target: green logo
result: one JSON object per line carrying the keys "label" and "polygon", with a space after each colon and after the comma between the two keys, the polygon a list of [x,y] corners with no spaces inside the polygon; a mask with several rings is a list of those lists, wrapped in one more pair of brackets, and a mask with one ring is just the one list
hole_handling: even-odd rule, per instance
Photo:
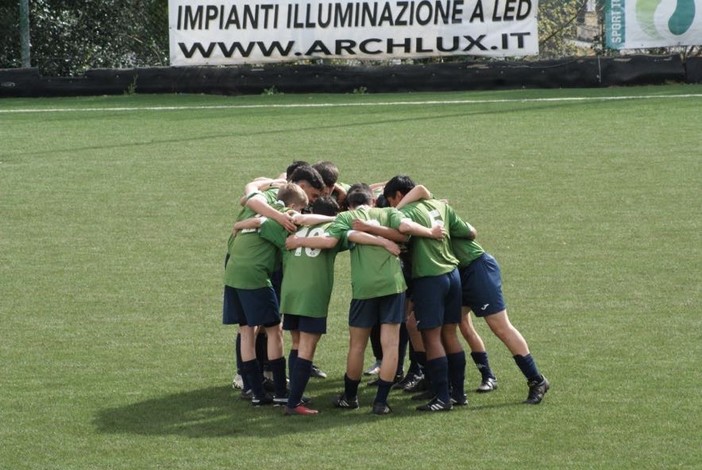
{"label": "green logo", "polygon": [[[671,33],[678,36],[687,32],[691,28],[696,13],[695,0],[676,0],[676,7],[668,21],[667,27]],[[643,31],[653,38],[660,39],[661,35],[655,24],[654,17],[657,9],[664,0],[638,0],[636,4],[636,17]]]}

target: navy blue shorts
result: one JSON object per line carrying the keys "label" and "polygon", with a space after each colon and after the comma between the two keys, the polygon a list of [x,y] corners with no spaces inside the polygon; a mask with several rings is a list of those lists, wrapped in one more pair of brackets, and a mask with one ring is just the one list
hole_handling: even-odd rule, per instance
{"label": "navy blue shorts", "polygon": [[238,324],[242,326],[261,326],[269,327],[280,323],[280,315],[278,309],[278,300],[272,287],[266,287],[258,289],[239,289],[230,287],[225,285],[223,304],[223,324]]}
{"label": "navy blue shorts", "polygon": [[462,288],[462,304],[470,308],[477,317],[483,317],[500,312],[506,309],[506,305],[503,296],[502,289],[501,272],[498,264],[494,257],[487,253],[482,255],[460,271]]}
{"label": "navy blue shorts", "polygon": [[413,282],[413,292],[412,299],[414,303],[414,311],[418,329],[423,330],[436,328],[448,324],[456,324],[461,322],[461,284],[458,269],[444,275],[415,278]]}
{"label": "navy blue shorts", "polygon": [[405,292],[401,293],[367,299],[352,299],[349,311],[349,326],[361,328],[371,328],[377,324],[398,324],[402,323],[404,319],[405,303]]}
{"label": "navy blue shorts", "polygon": [[325,334],[327,330],[327,317],[310,317],[285,313],[283,316],[283,329],[287,331],[298,330],[302,332],[314,334]]}

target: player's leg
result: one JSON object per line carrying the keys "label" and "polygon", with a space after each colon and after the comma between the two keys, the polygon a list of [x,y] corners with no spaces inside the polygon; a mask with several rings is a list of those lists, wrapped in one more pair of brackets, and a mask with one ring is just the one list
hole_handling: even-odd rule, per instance
{"label": "player's leg", "polygon": [[405,297],[404,293],[400,293],[379,298],[377,314],[380,322],[380,337],[383,359],[379,373],[378,388],[372,410],[374,414],[384,415],[392,412],[387,403],[387,398],[396,376],[399,357],[400,326],[404,317]]}
{"label": "player's leg", "polygon": [[[314,333],[299,331],[299,340],[298,357],[293,369],[290,372],[290,389],[286,409],[286,414],[292,414],[311,415],[319,413],[303,404],[303,394],[310,379],[312,368],[312,363],[317,346],[322,334],[321,332]],[[326,319],[314,319],[317,320],[322,320],[326,321]]]}
{"label": "player's leg", "polygon": [[286,361],[283,352],[283,332],[280,320],[277,324],[264,326],[268,340],[268,345],[267,349],[269,365],[273,375],[274,391],[276,397],[283,397],[287,395]]}
{"label": "player's leg", "polygon": [[412,302],[408,302],[408,310],[406,324],[409,336],[411,348],[410,357],[410,370],[414,375],[403,388],[404,391],[411,393],[422,391],[426,389],[429,383],[428,379],[425,375],[426,359],[426,352],[420,331],[418,330]]}
{"label": "player's leg", "polygon": [[508,317],[502,291],[501,272],[497,262],[489,253],[484,253],[479,259],[474,261],[470,266],[475,266],[475,271],[480,287],[486,298],[485,302],[482,307],[474,306],[473,310],[477,316],[484,316],[488,325],[493,332],[506,346],[512,354],[517,365],[526,378],[529,389],[529,393],[525,403],[532,404],[539,404],[550,387],[549,382],[539,371],[535,361],[530,353],[528,344],[522,335],[511,323]]}
{"label": "player's leg", "polygon": [[519,331],[513,326],[509,320],[506,310],[486,316],[485,319],[493,333],[505,344],[512,354],[516,364],[527,380],[529,388],[529,393],[525,403],[532,404],[539,404],[550,387],[548,380],[541,374],[534,359],[531,354],[527,343]]}
{"label": "player's leg", "polygon": [[381,342],[380,337],[380,324],[375,324],[372,329],[370,336],[370,341],[373,354],[375,361],[368,369],[364,371],[364,375],[376,375],[379,373],[383,358],[383,354]]}
{"label": "player's leg", "polygon": [[[445,323],[445,299],[451,288],[449,276],[431,276],[413,280],[413,298],[415,305],[414,309],[418,328],[421,333],[427,359],[425,373],[429,378],[434,398],[428,403],[416,408],[420,411],[443,411],[451,409],[449,390],[449,365],[442,339],[442,329]],[[459,303],[459,316],[460,314],[460,301]]]}
{"label": "player's leg", "polygon": [[291,339],[291,347],[288,356],[288,369],[291,373],[295,366],[295,363],[299,355],[300,333],[298,329],[292,329],[286,328],[285,319],[289,316],[284,314],[283,328],[285,331],[289,331]]}
{"label": "player's leg", "polygon": [[458,326],[462,319],[461,302],[461,283],[458,271],[457,269],[446,275],[450,286],[445,299],[444,310],[444,324],[442,327],[442,342],[446,351],[446,355],[448,366],[448,371],[449,389],[452,403],[455,405],[466,405],[467,403],[464,387],[465,377],[466,358],[458,332]]}
{"label": "player's leg", "polygon": [[480,393],[484,393],[492,391],[497,388],[497,380],[489,364],[488,355],[482,339],[477,332],[474,327],[470,313],[471,308],[463,306],[462,320],[459,326],[461,334],[468,344],[471,351],[471,357],[481,375],[481,383],[476,391]]}
{"label": "player's leg", "polygon": [[349,349],[347,355],[347,363],[346,372],[344,376],[344,392],[342,393],[333,400],[333,405],[338,408],[355,409],[359,407],[358,396],[358,388],[361,381],[364,355],[371,331],[373,326],[361,327],[349,326]]}

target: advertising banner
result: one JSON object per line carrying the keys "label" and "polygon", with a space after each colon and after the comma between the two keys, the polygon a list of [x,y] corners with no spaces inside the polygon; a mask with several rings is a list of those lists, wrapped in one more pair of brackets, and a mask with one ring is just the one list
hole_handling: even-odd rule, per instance
{"label": "advertising banner", "polygon": [[537,12],[539,0],[411,0],[365,1],[285,0],[277,1],[225,0],[215,1],[169,0],[170,63],[174,66],[248,64],[301,60],[334,59],[382,60],[460,55],[512,57],[538,54]]}
{"label": "advertising banner", "polygon": [[616,49],[633,49],[680,46],[702,45],[702,0],[607,0],[605,20],[606,41],[609,48]]}

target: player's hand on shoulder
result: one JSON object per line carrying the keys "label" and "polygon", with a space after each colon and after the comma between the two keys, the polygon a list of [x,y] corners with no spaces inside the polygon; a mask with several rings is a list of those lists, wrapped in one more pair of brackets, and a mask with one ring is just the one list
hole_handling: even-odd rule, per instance
{"label": "player's hand on shoulder", "polygon": [[280,213],[277,217],[277,222],[282,226],[289,232],[293,232],[297,230],[297,226],[294,221],[294,219],[290,212]]}

